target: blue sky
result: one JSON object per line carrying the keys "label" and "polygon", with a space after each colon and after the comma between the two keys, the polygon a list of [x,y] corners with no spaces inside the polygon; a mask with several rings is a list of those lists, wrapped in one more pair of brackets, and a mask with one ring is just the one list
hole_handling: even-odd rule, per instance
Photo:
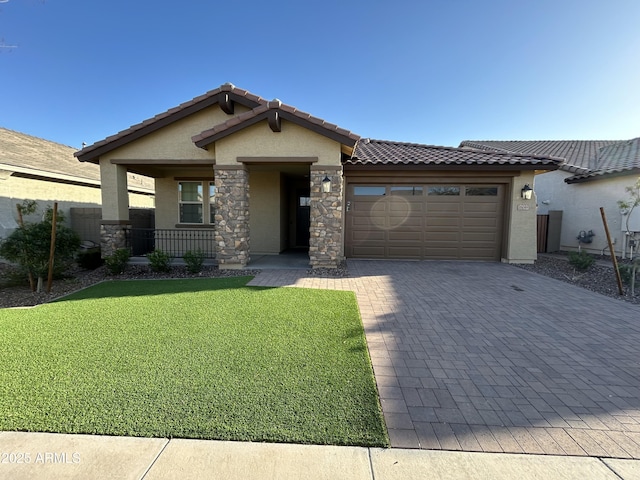
{"label": "blue sky", "polygon": [[77,147],[84,141],[90,144],[227,82],[268,99],[275,98],[366,137],[440,145],[458,145],[463,139],[624,139],[640,136],[640,2],[636,0],[407,0],[183,1],[3,0],[0,4],[0,126]]}

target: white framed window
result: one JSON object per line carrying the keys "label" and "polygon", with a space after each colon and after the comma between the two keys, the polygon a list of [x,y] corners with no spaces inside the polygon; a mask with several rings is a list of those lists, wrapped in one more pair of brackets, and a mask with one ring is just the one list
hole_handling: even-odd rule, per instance
{"label": "white framed window", "polygon": [[203,224],[203,189],[202,182],[178,182],[179,198],[179,222],[182,223]]}
{"label": "white framed window", "polygon": [[[214,204],[215,190],[215,185],[213,181],[206,182],[200,181],[178,181],[179,220],[179,224],[213,224],[215,220],[215,208]],[[207,197],[204,196],[204,189],[207,189]]]}

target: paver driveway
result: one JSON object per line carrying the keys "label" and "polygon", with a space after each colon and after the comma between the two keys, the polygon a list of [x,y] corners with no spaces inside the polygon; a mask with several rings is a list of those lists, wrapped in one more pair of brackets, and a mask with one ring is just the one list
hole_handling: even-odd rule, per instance
{"label": "paver driveway", "polygon": [[392,447],[498,452],[541,453],[640,459],[640,308],[511,266],[497,263],[349,261],[350,277],[342,279],[310,277],[303,271],[263,271],[250,285],[311,287],[354,290],[358,299]]}

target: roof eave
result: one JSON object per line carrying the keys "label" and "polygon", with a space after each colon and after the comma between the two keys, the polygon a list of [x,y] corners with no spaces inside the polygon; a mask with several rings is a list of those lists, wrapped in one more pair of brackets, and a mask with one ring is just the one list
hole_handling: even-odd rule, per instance
{"label": "roof eave", "polygon": [[466,171],[470,170],[497,171],[525,171],[556,170],[558,165],[520,164],[469,164],[463,163],[459,164],[451,163],[439,163],[437,164],[429,163],[350,163],[347,159],[343,164],[345,171],[351,171],[367,169],[390,170],[451,170]]}
{"label": "roof eave", "polygon": [[623,176],[640,174],[640,167],[635,167],[627,169],[613,172],[596,173],[592,173],[580,175],[575,176],[564,179],[565,183],[569,184],[582,183],[604,179],[619,177]]}
{"label": "roof eave", "polygon": [[154,117],[131,127],[133,131],[119,138],[117,133],[114,140],[95,147],[91,145],[73,154],[79,161],[84,162],[98,163],[99,157],[108,152],[127,144],[199,111],[214,105],[220,105],[224,106],[223,110],[229,109],[229,102],[235,102],[252,109],[260,105],[258,101],[245,97],[234,92],[221,89],[217,89],[220,91],[214,93],[200,101],[181,109],[177,108],[175,112],[154,121]]}
{"label": "roof eave", "polygon": [[230,135],[262,121],[267,120],[276,112],[281,119],[284,119],[348,147],[354,147],[360,137],[353,134],[343,134],[338,131],[307,120],[285,110],[272,108],[245,119],[238,123],[221,130],[215,131],[215,127],[209,131],[213,132],[209,134],[205,131],[198,135],[191,137],[197,147],[206,149],[211,144]]}

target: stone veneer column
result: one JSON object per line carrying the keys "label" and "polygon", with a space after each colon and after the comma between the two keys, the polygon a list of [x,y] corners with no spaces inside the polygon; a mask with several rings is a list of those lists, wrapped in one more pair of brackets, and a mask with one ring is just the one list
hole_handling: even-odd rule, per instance
{"label": "stone veneer column", "polygon": [[215,168],[215,228],[216,258],[220,269],[237,269],[245,267],[249,261],[249,191],[248,172],[245,166],[233,167],[220,166]]}
{"label": "stone veneer column", "polygon": [[[317,166],[310,169],[310,240],[309,255],[312,268],[337,268],[343,260],[343,186],[342,167]],[[326,175],[331,181],[331,193],[322,193],[322,182]]]}
{"label": "stone veneer column", "polygon": [[127,241],[127,232],[131,227],[128,221],[103,221],[100,227],[101,257],[104,258],[113,254],[117,249],[128,248]]}

